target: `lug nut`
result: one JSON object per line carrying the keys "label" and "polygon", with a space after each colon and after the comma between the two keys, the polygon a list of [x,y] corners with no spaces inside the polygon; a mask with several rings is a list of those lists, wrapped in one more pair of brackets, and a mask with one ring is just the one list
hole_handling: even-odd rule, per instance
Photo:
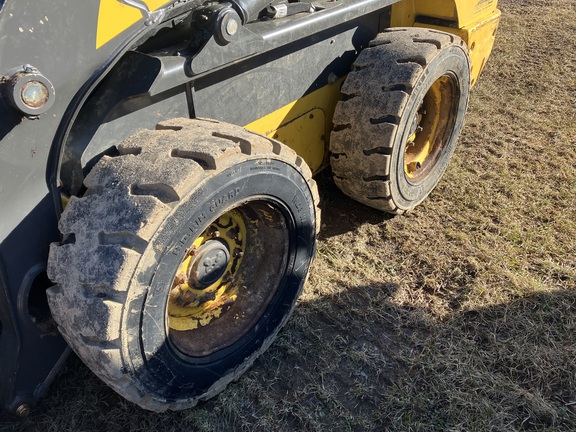
{"label": "lug nut", "polygon": [[181,287],[182,286],[178,285],[170,291],[169,296],[170,300],[175,301],[180,297],[182,293]]}
{"label": "lug nut", "polygon": [[225,275],[222,280],[223,283],[228,283],[233,282],[235,278],[234,277],[232,274],[229,273]]}
{"label": "lug nut", "polygon": [[188,279],[188,277],[185,273],[181,272],[176,275],[174,280],[174,284],[179,285],[181,285],[187,283]]}
{"label": "lug nut", "polygon": [[214,238],[220,237],[220,233],[218,229],[214,227],[210,227],[207,232],[207,236]]}
{"label": "lug nut", "polygon": [[16,415],[20,417],[26,417],[30,414],[31,410],[30,406],[27,404],[23,404],[19,406],[18,406],[15,412]]}

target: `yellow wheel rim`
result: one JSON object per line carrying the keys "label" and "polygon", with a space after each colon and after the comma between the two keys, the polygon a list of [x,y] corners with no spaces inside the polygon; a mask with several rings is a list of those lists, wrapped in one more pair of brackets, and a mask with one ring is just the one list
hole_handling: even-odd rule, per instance
{"label": "yellow wheel rim", "polygon": [[404,172],[408,181],[416,183],[424,179],[437,162],[444,147],[448,141],[454,118],[453,108],[457,93],[456,85],[453,78],[449,76],[443,76],[435,81],[426,94],[419,109],[412,122],[411,134],[406,145],[404,157]]}
{"label": "yellow wheel rim", "polygon": [[[219,317],[234,304],[238,293],[238,285],[234,283],[245,251],[246,235],[246,227],[242,216],[234,211],[229,211],[212,223],[194,242],[188,250],[184,259],[180,265],[174,280],[168,303],[168,325],[170,329],[181,331],[194,330],[202,326],[206,326],[213,320]],[[211,267],[216,274],[201,280],[195,267]],[[220,267],[218,260],[225,261]],[[210,249],[206,246],[215,246]]]}
{"label": "yellow wheel rim", "polygon": [[191,357],[205,357],[224,349],[242,340],[243,336],[253,330],[285,282],[284,278],[290,255],[291,240],[289,226],[282,205],[261,199],[254,199],[224,213],[212,221],[202,234],[195,239],[186,252],[176,271],[167,301],[166,314],[169,339],[178,350]]}

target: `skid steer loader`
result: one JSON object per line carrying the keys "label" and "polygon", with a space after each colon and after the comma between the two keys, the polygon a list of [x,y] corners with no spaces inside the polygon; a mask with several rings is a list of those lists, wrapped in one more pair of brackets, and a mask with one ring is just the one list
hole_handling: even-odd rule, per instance
{"label": "skid steer loader", "polygon": [[314,252],[319,223],[318,194],[313,174],[330,165],[336,185],[360,203],[399,215],[419,204],[437,184],[447,165],[463,122],[471,86],[475,83],[490,53],[500,16],[496,0],[335,0],[301,1],[103,0],[87,2],[0,0],[0,391],[0,406],[23,417],[44,393],[71,349],[102,379],[122,396],[148,410],[185,409],[218,393],[243,373],[270,344],[289,316],[306,279]]}

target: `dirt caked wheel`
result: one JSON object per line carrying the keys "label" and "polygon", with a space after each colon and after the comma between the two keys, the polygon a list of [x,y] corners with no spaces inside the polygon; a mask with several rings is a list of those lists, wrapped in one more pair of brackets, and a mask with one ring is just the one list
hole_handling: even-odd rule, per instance
{"label": "dirt caked wheel", "polygon": [[354,199],[372,207],[392,213],[402,213],[413,208],[425,199],[437,184],[446,169],[462,127],[469,96],[470,80],[470,64],[465,43],[454,35],[434,30],[415,28],[393,28],[380,34],[360,53],[342,87],[343,96],[336,108],[330,144],[332,168],[335,182],[342,191]]}
{"label": "dirt caked wheel", "polygon": [[185,409],[220,392],[230,381],[242,374],[273,340],[288,317],[303,286],[314,252],[319,215],[317,187],[305,162],[286,146],[241,128],[213,121],[179,119],[161,123],[156,131],[141,131],[118,146],[119,156],[101,158],[84,181],[88,192],[82,197],[71,199],[60,220],[64,241],[51,247],[48,275],[58,284],[49,290],[50,307],[64,337],[87,365],[114,390],[147,410]]}

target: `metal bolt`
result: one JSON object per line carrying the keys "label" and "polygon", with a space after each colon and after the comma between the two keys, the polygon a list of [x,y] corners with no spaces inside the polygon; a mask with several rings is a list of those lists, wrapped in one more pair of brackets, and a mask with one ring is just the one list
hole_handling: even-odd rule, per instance
{"label": "metal bolt", "polygon": [[23,65],[23,69],[25,73],[30,73],[34,72],[34,68],[31,65],[27,64],[25,65]]}
{"label": "metal bolt", "polygon": [[172,289],[169,295],[170,301],[180,307],[185,307],[193,303],[198,300],[197,295],[191,291],[184,289],[179,285]]}
{"label": "metal bolt", "polygon": [[180,285],[184,284],[188,282],[188,277],[185,273],[181,272],[176,275],[173,283],[176,285]]}
{"label": "metal bolt", "polygon": [[216,298],[216,293],[209,291],[211,292],[206,292],[198,298],[198,300],[199,304],[203,304],[207,302],[208,301],[214,301]]}
{"label": "metal bolt", "polygon": [[29,405],[27,404],[23,404],[19,406],[18,406],[15,412],[17,416],[22,417],[27,417],[30,413],[31,409]]}
{"label": "metal bolt", "polygon": [[169,296],[170,300],[175,301],[181,296],[182,292],[182,290],[181,285],[179,285],[175,287],[170,291]]}
{"label": "metal bolt", "polygon": [[196,255],[197,251],[197,250],[196,246],[192,245],[190,248],[188,248],[185,254],[185,257],[192,256]]}
{"label": "metal bolt", "polygon": [[231,18],[229,18],[226,23],[225,28],[228,35],[233,36],[237,33],[238,29],[238,23],[235,19]]}
{"label": "metal bolt", "polygon": [[237,227],[231,229],[226,232],[226,236],[231,239],[236,240],[240,239],[239,238],[238,236],[239,232],[239,228]]}
{"label": "metal bolt", "polygon": [[181,304],[182,306],[186,306],[198,300],[196,294],[191,291],[186,290],[182,292],[181,299]]}
{"label": "metal bolt", "polygon": [[207,232],[207,236],[215,238],[220,237],[220,233],[218,229],[214,227],[210,227]]}
{"label": "metal bolt", "polygon": [[234,257],[239,258],[243,256],[244,254],[244,253],[241,249],[237,248],[235,250],[234,248],[233,255]]}

